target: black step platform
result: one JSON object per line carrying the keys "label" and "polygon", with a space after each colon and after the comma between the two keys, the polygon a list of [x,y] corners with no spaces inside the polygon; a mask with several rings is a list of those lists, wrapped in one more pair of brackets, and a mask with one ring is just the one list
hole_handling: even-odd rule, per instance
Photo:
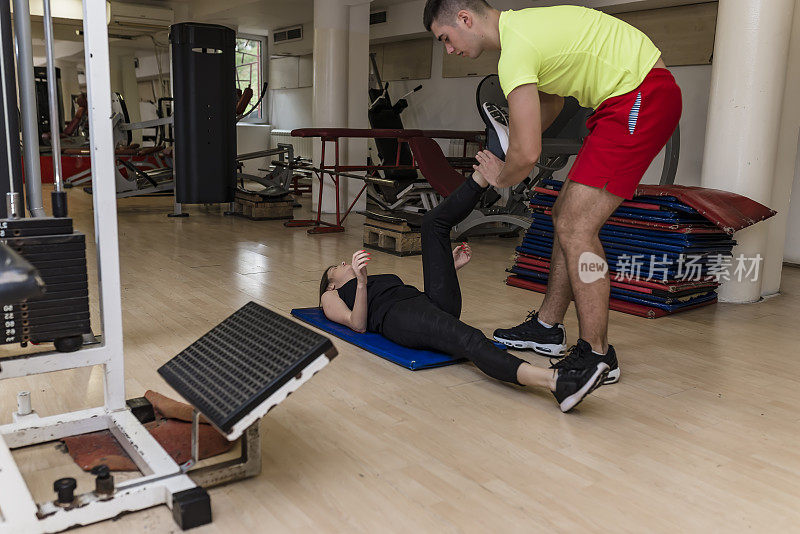
{"label": "black step platform", "polygon": [[171,386],[231,440],[236,439],[244,430],[241,425],[234,427],[241,421],[249,426],[328,363],[338,353],[329,339],[291,320],[250,301],[241,308],[160,368],[158,372]]}

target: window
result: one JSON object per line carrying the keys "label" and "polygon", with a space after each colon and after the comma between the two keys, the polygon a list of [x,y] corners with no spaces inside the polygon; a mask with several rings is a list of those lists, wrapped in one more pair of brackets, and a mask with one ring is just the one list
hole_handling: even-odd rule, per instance
{"label": "window", "polygon": [[[248,112],[259,99],[264,79],[264,66],[265,38],[261,37],[240,35],[236,40],[235,56],[236,82],[237,88],[243,92],[249,86],[253,92],[253,96],[247,108]],[[258,106],[242,120],[248,122],[263,122],[266,112],[263,100]]]}

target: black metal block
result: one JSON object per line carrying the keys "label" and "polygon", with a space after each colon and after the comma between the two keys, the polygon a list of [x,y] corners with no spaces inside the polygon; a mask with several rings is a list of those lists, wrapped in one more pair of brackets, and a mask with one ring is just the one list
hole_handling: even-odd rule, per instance
{"label": "black metal block", "polygon": [[125,402],[134,416],[138,419],[140,423],[144,424],[155,420],[155,413],[153,405],[144,397],[139,397],[137,398],[129,399]]}
{"label": "black metal block", "polygon": [[212,517],[210,502],[210,498],[206,490],[201,487],[196,487],[191,489],[186,490],[173,494],[173,504],[172,508],[173,518],[176,523],[182,530],[186,530],[211,523]]}

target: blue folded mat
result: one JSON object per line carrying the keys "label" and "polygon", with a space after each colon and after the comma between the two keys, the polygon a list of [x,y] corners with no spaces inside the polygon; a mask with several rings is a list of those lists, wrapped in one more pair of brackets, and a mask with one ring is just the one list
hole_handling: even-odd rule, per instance
{"label": "blue folded mat", "polygon": [[[681,301],[675,302],[676,299],[659,297],[627,291],[612,287],[610,291],[610,297],[615,299],[659,308],[669,312],[679,311],[683,308],[715,299],[717,295],[715,291],[705,292]],[[515,267],[510,269],[516,276],[542,284],[547,284],[548,275],[544,273],[529,271]]]}
{"label": "blue folded mat", "polygon": [[[294,309],[290,311],[293,316],[326,332],[388,360],[411,370],[416,370],[440,367],[465,361],[465,359],[458,359],[442,353],[424,350],[411,349],[397,344],[376,333],[369,332],[358,333],[343,325],[331,321],[325,317],[321,307]],[[500,348],[506,349],[504,345],[494,343]]]}

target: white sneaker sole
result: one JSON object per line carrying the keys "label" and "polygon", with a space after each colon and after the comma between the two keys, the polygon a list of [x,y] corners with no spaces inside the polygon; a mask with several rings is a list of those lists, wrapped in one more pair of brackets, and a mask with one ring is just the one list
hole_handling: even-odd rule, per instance
{"label": "white sneaker sole", "polygon": [[489,110],[489,106],[494,107],[487,102],[483,104],[484,111],[496,132],[502,149],[504,154],[507,154],[509,145],[509,127],[499,122],[494,118]]}
{"label": "white sneaker sole", "polygon": [[590,393],[595,389],[603,384],[609,369],[608,365],[604,363],[600,363],[592,376],[584,385],[581,389],[563,400],[560,404],[561,411],[565,413],[571,410],[576,406]]}
{"label": "white sneaker sole", "polygon": [[616,383],[619,381],[621,373],[619,367],[616,368],[618,369],[610,370],[608,373],[602,385],[607,385]]}
{"label": "white sneaker sole", "polygon": [[496,336],[493,336],[495,340],[510,347],[518,349],[530,349],[544,356],[548,356],[552,357],[563,356],[567,347],[563,344],[542,344],[530,341],[521,341],[504,339]]}

